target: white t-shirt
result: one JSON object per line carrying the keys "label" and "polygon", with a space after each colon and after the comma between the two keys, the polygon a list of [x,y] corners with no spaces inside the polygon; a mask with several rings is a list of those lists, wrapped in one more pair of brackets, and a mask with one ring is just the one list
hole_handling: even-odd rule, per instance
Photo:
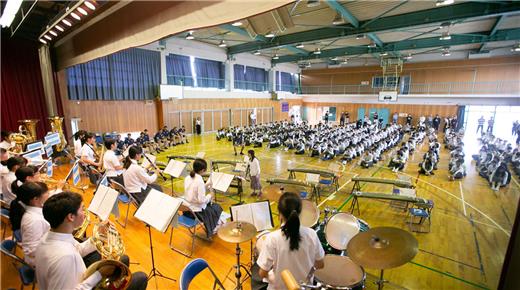
{"label": "white t-shirt", "polygon": [[286,269],[290,270],[297,281],[304,281],[317,260],[322,260],[325,254],[320,241],[315,231],[310,228],[301,226],[300,231],[301,239],[298,250],[290,251],[289,239],[287,239],[280,229],[277,230],[267,235],[264,248],[260,253],[257,263],[261,269],[267,271],[272,270],[274,273],[274,278],[270,277],[268,289],[286,289],[281,278],[281,272]]}
{"label": "white t-shirt", "polygon": [[82,150],[81,140],[79,139],[75,140],[74,139],[73,145],[74,143],[74,148],[75,156],[79,158],[81,158],[81,148]]}
{"label": "white t-shirt", "polygon": [[14,147],[14,146],[13,142],[10,143],[5,140],[4,139],[1,143],[0,141],[0,148],[2,148],[6,150],[7,151],[13,147]]}
{"label": "white t-shirt", "polygon": [[123,177],[125,188],[131,193],[137,193],[147,188],[148,184],[155,182],[157,178],[157,174],[149,175],[146,171],[146,169],[138,165],[136,160],[132,160],[132,163],[127,170],[123,173]]}
{"label": "white t-shirt", "polygon": [[45,220],[42,212],[42,208],[30,206],[26,206],[26,210],[22,218],[21,222],[22,244],[22,248],[24,252],[24,260],[31,265],[34,266],[35,262],[35,252],[37,247],[44,236],[48,232],[50,228],[49,223]]}
{"label": "white t-shirt", "polygon": [[185,192],[184,197],[187,202],[188,206],[191,210],[195,212],[199,212],[206,208],[207,204],[211,201],[211,195],[206,195],[206,186],[203,179],[201,175],[195,174],[194,178],[187,176],[185,179],[184,186]]}
{"label": "white t-shirt", "polygon": [[254,158],[254,160],[248,162],[250,167],[250,175],[252,176],[256,176],[260,174],[261,172],[259,161],[257,158]]}
{"label": "white t-shirt", "polygon": [[16,200],[16,196],[12,191],[11,186],[14,180],[15,181],[16,180],[16,176],[14,172],[11,171],[9,172],[3,176],[2,181],[2,188],[3,200],[8,204],[10,204],[15,198]]}
{"label": "white t-shirt", "polygon": [[123,173],[123,170],[116,170],[115,167],[117,167],[121,166],[121,164],[118,158],[115,154],[115,152],[111,150],[107,150],[104,154],[103,159],[103,166],[105,170],[108,177],[115,177]]}
{"label": "white t-shirt", "polygon": [[88,161],[89,160],[93,162],[95,162],[95,158],[93,149],[86,143],[82,146],[81,151],[81,157],[86,157]]}

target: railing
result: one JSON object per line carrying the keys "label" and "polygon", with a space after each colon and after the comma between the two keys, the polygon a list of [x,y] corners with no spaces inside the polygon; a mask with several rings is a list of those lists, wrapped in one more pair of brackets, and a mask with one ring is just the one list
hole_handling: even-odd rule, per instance
{"label": "railing", "polygon": [[[425,83],[410,83],[407,94],[446,94],[450,95],[465,94],[520,94],[520,81],[508,81],[486,82],[447,82]],[[331,85],[327,86],[302,86],[302,94],[377,94],[382,88],[373,88],[369,85]]]}
{"label": "railing", "polygon": [[196,77],[196,83],[192,76],[168,75],[167,76],[167,83],[171,85],[177,85],[191,87],[210,88],[214,88],[225,89],[225,79]]}
{"label": "railing", "polygon": [[269,84],[264,82],[244,81],[238,80],[234,80],[234,88],[236,89],[247,90],[263,92],[268,91],[269,85]]}

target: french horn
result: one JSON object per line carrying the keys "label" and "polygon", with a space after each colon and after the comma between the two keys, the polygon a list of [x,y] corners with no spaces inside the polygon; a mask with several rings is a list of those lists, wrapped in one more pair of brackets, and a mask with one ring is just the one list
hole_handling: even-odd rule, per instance
{"label": "french horn", "polygon": [[132,274],[129,268],[121,262],[113,260],[101,260],[96,262],[89,266],[84,275],[84,280],[93,274],[93,273],[106,266],[114,266],[114,271],[110,275],[102,276],[101,280],[92,290],[122,290],[127,289],[129,285],[132,277]]}

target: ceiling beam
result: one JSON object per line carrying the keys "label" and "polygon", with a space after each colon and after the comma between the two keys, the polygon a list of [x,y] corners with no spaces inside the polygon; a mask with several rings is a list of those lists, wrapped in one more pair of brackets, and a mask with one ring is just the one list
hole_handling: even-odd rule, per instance
{"label": "ceiling beam", "polygon": [[[508,17],[504,15],[505,16],[499,16],[492,28],[489,34],[489,36],[491,36],[495,34],[498,30],[499,27],[504,20],[504,19]],[[478,50],[478,53],[482,53],[484,50],[485,43],[483,43]]]}
{"label": "ceiling beam", "polygon": [[489,42],[515,40],[520,40],[520,28],[511,29],[499,30],[494,34],[490,36],[488,31],[480,32],[481,36],[473,35],[452,35],[451,40],[441,40],[437,37],[417,39],[393,42],[385,44],[384,48],[369,48],[365,46],[355,46],[324,50],[317,58],[315,55],[301,56],[282,56],[277,60],[273,60],[272,63],[277,63],[294,62],[304,60],[318,59],[343,56],[368,54],[386,51],[389,52],[396,52],[406,50],[422,49],[440,47],[446,47],[460,45],[473,44]]}
{"label": "ceiling beam", "polygon": [[408,27],[432,24],[471,18],[493,17],[520,11],[520,1],[517,2],[498,3],[494,2],[467,2],[436,8],[385,17],[373,21],[368,25],[363,27],[364,23],[371,20],[359,22],[361,28],[343,27],[327,27],[275,37],[272,41],[263,43],[255,41],[229,47],[228,54],[234,54],[272,48],[300,43],[342,37],[354,36],[360,34],[374,33],[386,31],[391,31]]}
{"label": "ceiling beam", "polygon": [[[240,27],[235,26],[228,24],[224,24],[219,26],[221,27],[220,28],[240,35],[245,36],[256,41],[263,42],[268,42],[269,40],[270,39],[262,35],[257,34],[254,38],[244,29]],[[297,48],[293,46],[289,45],[283,47],[290,51],[295,53],[305,55],[309,53],[309,52],[303,49]]]}
{"label": "ceiling beam", "polygon": [[327,0],[329,1],[325,1],[331,8],[341,15],[344,19],[348,21],[355,27],[359,27],[359,22],[357,18],[349,11],[343,6],[335,0]]}

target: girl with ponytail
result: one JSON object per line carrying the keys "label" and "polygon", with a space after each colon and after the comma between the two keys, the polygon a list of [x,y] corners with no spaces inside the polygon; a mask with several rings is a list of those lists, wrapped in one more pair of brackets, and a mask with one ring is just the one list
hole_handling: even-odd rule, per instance
{"label": "girl with ponytail", "polygon": [[[203,222],[206,232],[208,238],[212,236],[216,230],[217,227],[220,223],[220,218],[222,211],[221,206],[212,202],[213,197],[213,193],[206,194],[206,190],[211,188],[212,185],[210,177],[205,184],[201,175],[205,173],[207,169],[207,162],[202,159],[196,159],[193,164],[193,169],[190,173],[189,177],[185,178],[184,188],[185,190],[184,198],[187,205],[196,216]],[[192,212],[185,212],[184,214],[190,216]]]}
{"label": "girl with ponytail", "polygon": [[[280,198],[278,202],[278,210],[281,224],[281,228],[267,235],[264,248],[260,250],[259,257],[257,261],[260,277],[265,278],[269,280],[269,285],[267,289],[286,289],[280,275],[283,269],[287,269],[291,272],[297,281],[305,281],[308,274],[314,266],[317,269],[324,267],[323,259],[325,254],[320,241],[316,233],[313,229],[306,227],[300,225],[300,215],[302,208],[301,198],[295,193],[286,192]],[[272,270],[275,275],[267,275]]]}
{"label": "girl with ponytail", "polygon": [[136,200],[139,205],[144,201],[149,192],[153,189],[160,191],[163,191],[160,185],[154,183],[157,179],[157,175],[156,173],[149,175],[146,169],[139,165],[138,162],[142,157],[143,152],[141,146],[131,146],[128,151],[128,155],[125,159],[123,168],[126,169],[123,173],[123,182],[126,189]]}

